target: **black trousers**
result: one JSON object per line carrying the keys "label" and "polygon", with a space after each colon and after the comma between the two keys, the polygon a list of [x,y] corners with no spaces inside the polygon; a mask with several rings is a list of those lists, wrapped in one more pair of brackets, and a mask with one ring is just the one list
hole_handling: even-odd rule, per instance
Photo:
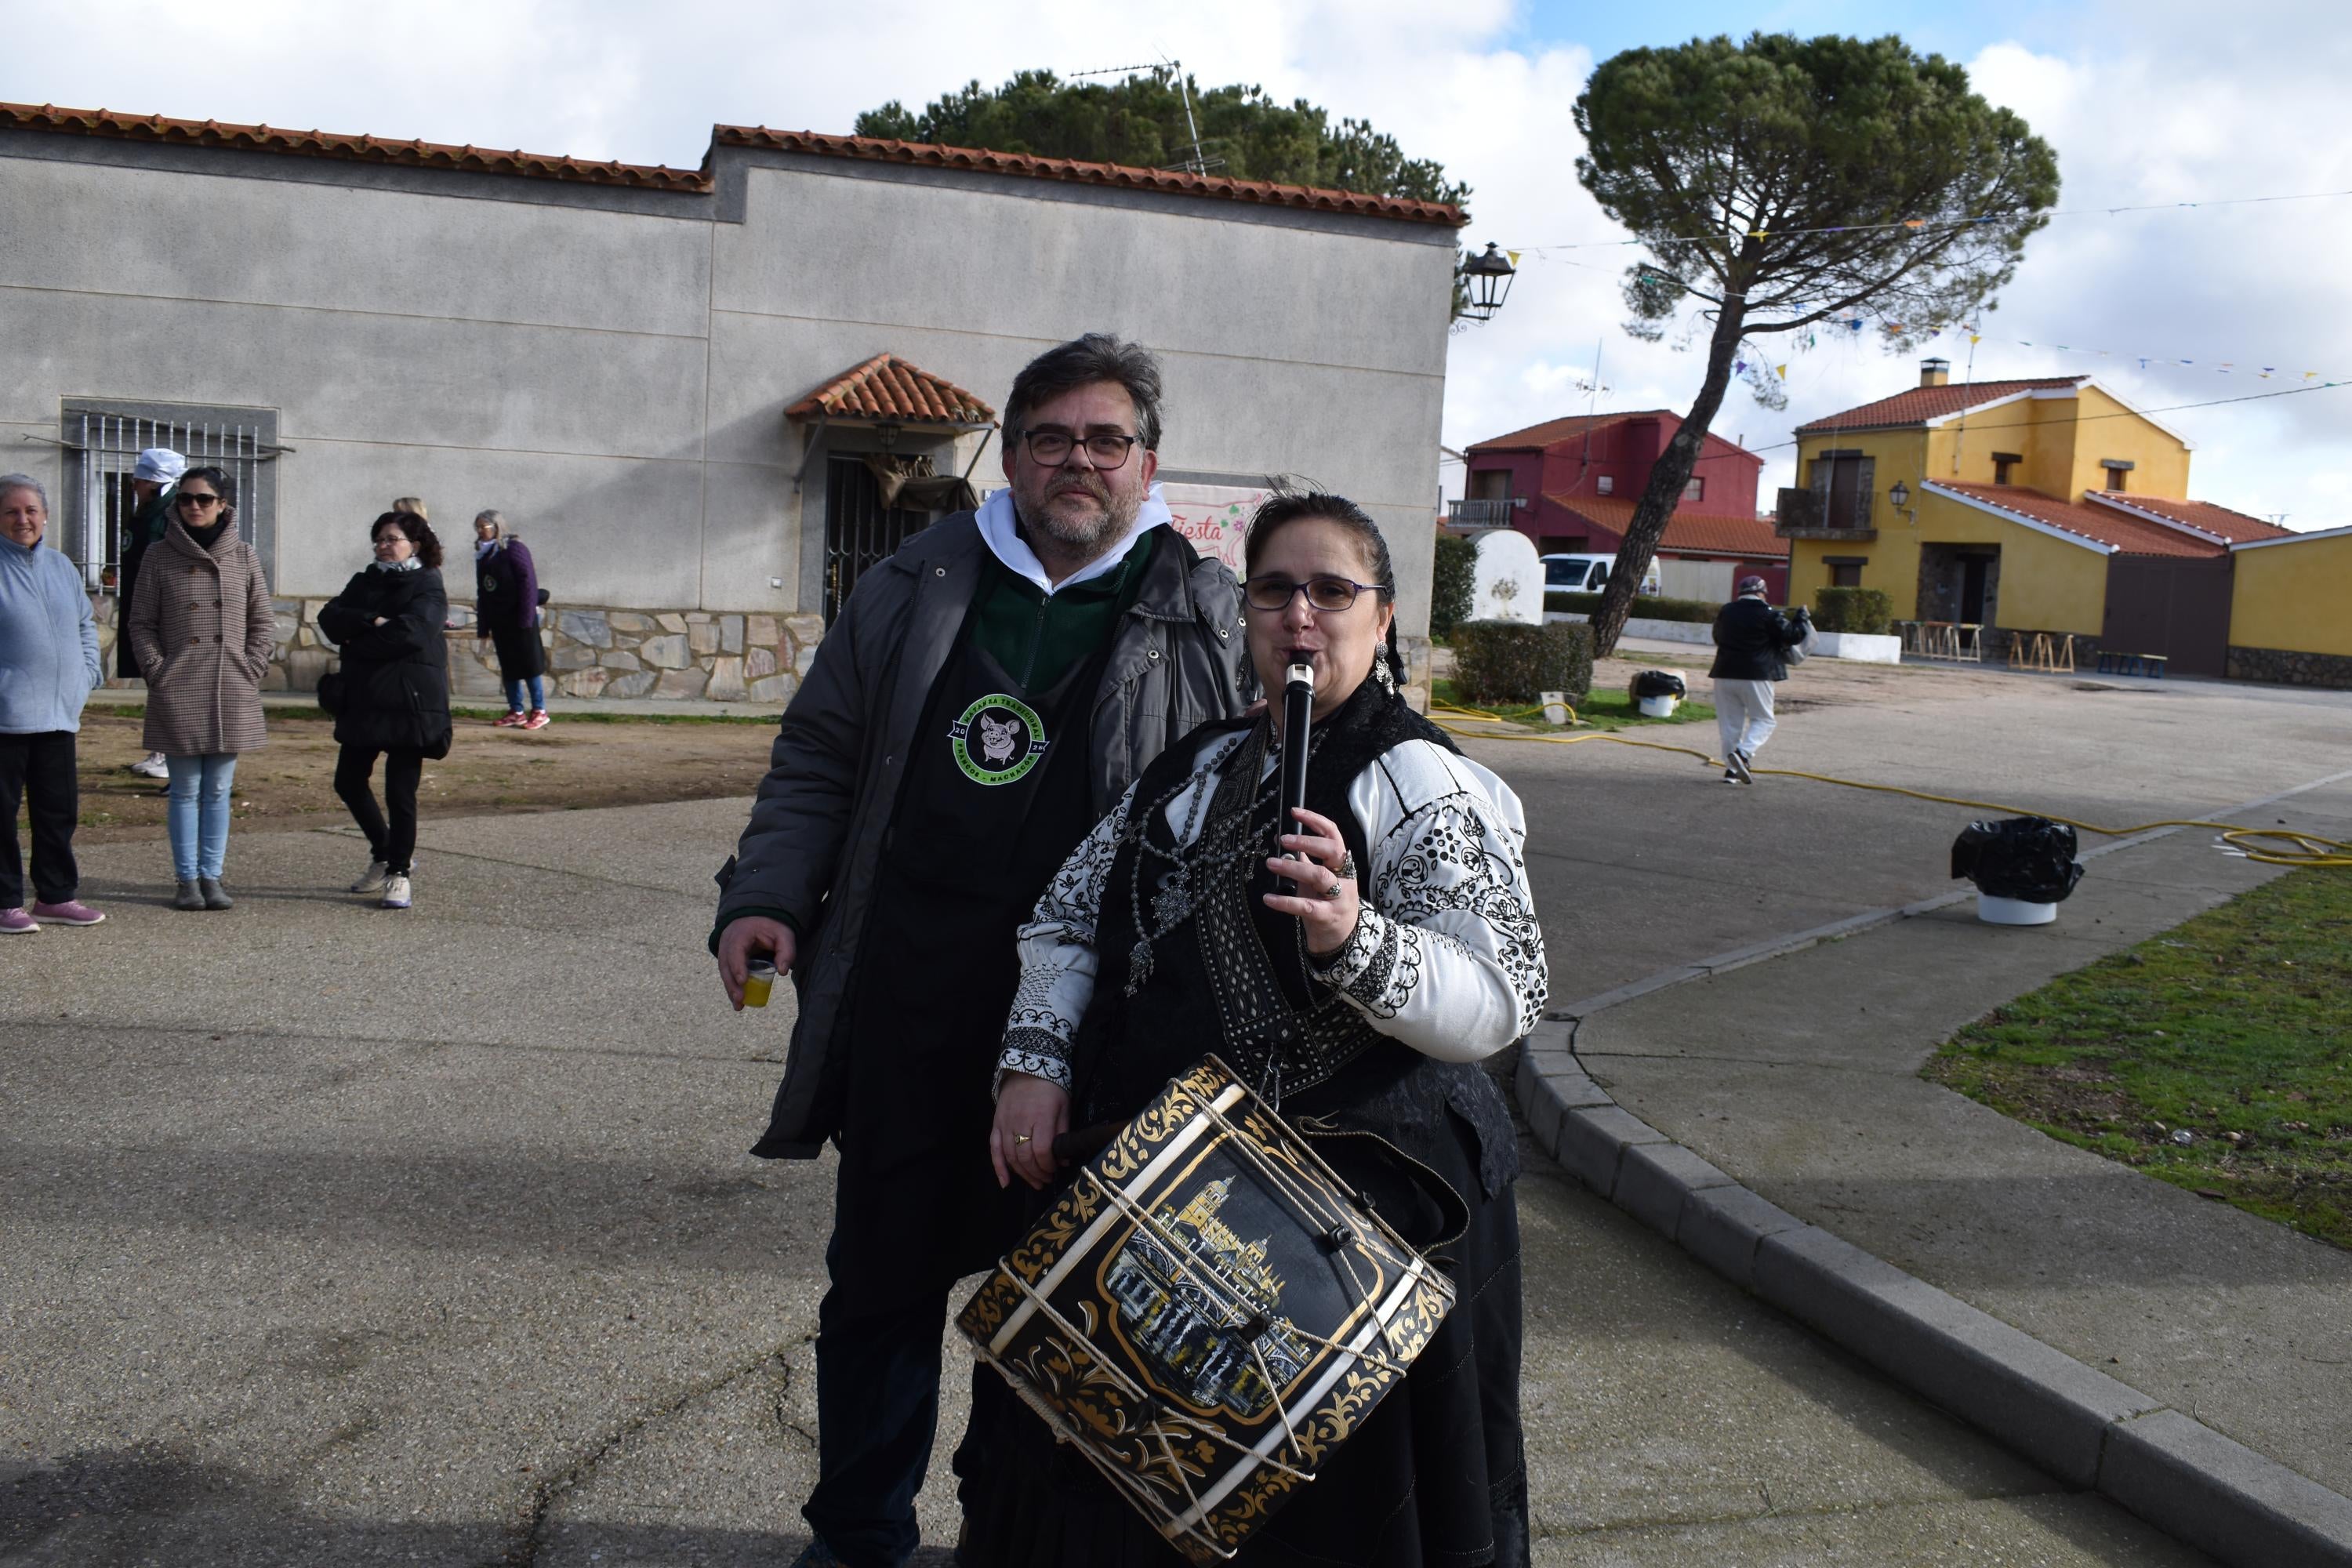
{"label": "black trousers", "polygon": [[[405,875],[410,870],[415,852],[417,824],[416,798],[425,758],[422,751],[407,749],[384,750],[347,744],[341,748],[334,777],[334,787],[370,843],[373,858],[383,862],[391,872]],[[384,809],[379,809],[370,783],[378,756],[384,758]]]}
{"label": "black trousers", "polygon": [[62,731],[31,734],[0,734],[0,821],[5,822],[5,847],[0,847],[0,909],[14,909],[24,905],[25,879],[16,826],[21,802],[29,805],[32,879],[37,901],[55,904],[71,900],[78,889],[79,876],[70,841],[79,818],[75,733]]}

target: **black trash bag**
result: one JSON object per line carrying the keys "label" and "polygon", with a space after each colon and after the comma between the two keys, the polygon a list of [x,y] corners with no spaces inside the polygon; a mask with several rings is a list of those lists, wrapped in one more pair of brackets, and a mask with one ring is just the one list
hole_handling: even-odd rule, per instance
{"label": "black trash bag", "polygon": [[1633,676],[1630,684],[1630,695],[1635,699],[1672,696],[1679,699],[1686,695],[1685,683],[1678,674],[1662,669],[1645,669]]}
{"label": "black trash bag", "polygon": [[2067,899],[2081,879],[2084,868],[2075,861],[2076,839],[2074,828],[2039,816],[2024,816],[2000,821],[1970,823],[1954,841],[1951,855],[1951,877],[1969,879],[1982,893],[1994,897],[2036,903],[2054,904]]}

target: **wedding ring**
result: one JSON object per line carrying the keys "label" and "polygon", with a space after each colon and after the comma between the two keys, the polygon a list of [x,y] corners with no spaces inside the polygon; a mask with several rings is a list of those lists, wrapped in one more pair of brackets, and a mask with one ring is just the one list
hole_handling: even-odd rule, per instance
{"label": "wedding ring", "polygon": [[1033,1141],[1032,1135],[1024,1133],[1015,1135],[1015,1144],[1024,1144]]}

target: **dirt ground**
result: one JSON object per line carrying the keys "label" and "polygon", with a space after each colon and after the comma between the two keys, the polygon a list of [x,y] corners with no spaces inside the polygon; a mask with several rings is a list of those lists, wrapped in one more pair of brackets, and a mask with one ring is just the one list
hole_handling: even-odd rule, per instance
{"label": "dirt ground", "polygon": [[[586,721],[560,715],[548,729],[533,732],[493,729],[484,719],[460,718],[451,757],[426,766],[419,800],[427,819],[503,812],[557,810],[750,795],[765,771],[775,730],[772,721]],[[330,718],[303,711],[270,710],[268,746],[241,759],[236,778],[236,821],[275,826],[331,826],[347,820],[331,785],[336,753]],[[131,773],[127,766],[142,755],[139,718],[93,710],[86,716],[80,736],[81,822],[79,843],[133,841],[162,832],[164,785]],[[1922,669],[1815,660],[1780,695],[1784,715],[1811,708],[1874,703],[1906,708],[1982,696],[1988,684],[2040,679],[1972,670]],[[1673,668],[1689,679],[1693,699],[1706,700],[1706,651],[1690,654],[1635,654],[1596,663],[1594,688],[1620,691],[1642,668]]]}
{"label": "dirt ground", "polygon": [[[720,797],[749,798],[766,769],[776,726],[772,721],[576,721],[559,715],[549,728],[530,732],[492,728],[485,720],[459,718],[450,757],[425,764],[419,799],[420,816],[428,820],[495,812],[547,811]],[[333,826],[349,820],[331,784],[337,752],[331,719],[321,715],[297,717],[271,710],[267,747],[241,757],[236,773],[235,821],[270,828]],[[86,714],[78,748],[81,790],[79,843],[121,842],[159,836],[164,820],[164,785],[127,771],[143,753],[139,718]]]}

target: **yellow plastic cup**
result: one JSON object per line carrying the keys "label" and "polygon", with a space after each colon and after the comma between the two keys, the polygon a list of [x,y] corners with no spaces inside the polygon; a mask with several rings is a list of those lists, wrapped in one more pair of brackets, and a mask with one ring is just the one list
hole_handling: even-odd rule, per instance
{"label": "yellow plastic cup", "polygon": [[772,964],[761,961],[752,961],[748,965],[742,990],[744,1005],[748,1007],[765,1007],[770,1001],[776,973]]}

